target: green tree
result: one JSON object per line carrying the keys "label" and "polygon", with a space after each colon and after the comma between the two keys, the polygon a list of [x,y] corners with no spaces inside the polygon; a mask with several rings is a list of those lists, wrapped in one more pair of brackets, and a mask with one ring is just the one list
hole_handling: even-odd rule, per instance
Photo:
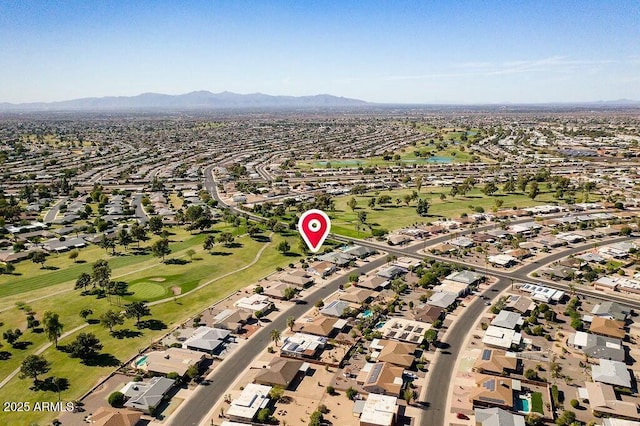
{"label": "green tree", "polygon": [[345,395],[351,400],[354,400],[356,395],[358,394],[357,390],[352,387],[350,387],[345,391]]}
{"label": "green tree", "polygon": [[33,378],[35,385],[39,382],[38,375],[44,374],[50,370],[51,365],[43,356],[39,355],[28,355],[23,361],[20,368],[21,378]]}
{"label": "green tree", "polygon": [[36,251],[32,253],[31,257],[32,263],[36,263],[41,265],[41,269],[44,268],[44,264],[46,260],[46,254],[42,251]]}
{"label": "green tree", "polygon": [[88,308],[85,308],[80,311],[80,315],[83,319],[84,320],[88,319],[86,318],[93,314],[93,312],[92,310]]}
{"label": "green tree", "polygon": [[118,240],[119,244],[128,249],[128,245],[132,242],[132,238],[128,231],[124,228],[119,231],[118,236]]}
{"label": "green tree", "polygon": [[316,410],[311,414],[308,426],[321,426],[324,419],[323,415],[320,411]]}
{"label": "green tree", "polygon": [[416,397],[417,396],[415,391],[412,389],[407,388],[407,389],[404,390],[403,395],[403,399],[406,401],[407,405],[411,405],[411,403]]}
{"label": "green tree", "polygon": [[162,230],[163,226],[163,222],[161,217],[159,216],[152,216],[149,218],[148,225],[149,229],[152,233],[156,234],[160,234]]}
{"label": "green tree", "polygon": [[274,343],[277,347],[281,338],[281,333],[279,330],[275,329],[273,329],[270,334],[270,338]]}
{"label": "green tree", "polygon": [[291,248],[289,243],[285,240],[283,240],[277,245],[277,249],[280,253],[285,254],[289,252]]}
{"label": "green tree", "polygon": [[110,332],[113,332],[113,327],[124,324],[124,319],[120,313],[110,310],[109,310],[100,316],[100,322],[104,328],[109,328]]}
{"label": "green tree", "polygon": [[109,284],[110,278],[111,270],[107,261],[103,259],[101,259],[94,263],[92,269],[92,273],[91,277],[93,282],[101,287],[105,287]]}
{"label": "green tree", "polygon": [[92,333],[80,333],[72,343],[68,347],[71,358],[79,358],[83,360],[94,358],[98,352],[103,347],[98,338]]}
{"label": "green tree", "polygon": [[148,316],[152,315],[150,309],[145,303],[137,301],[138,302],[133,302],[125,306],[125,316],[128,318],[136,318],[136,325],[138,325],[141,317]]}
{"label": "green tree", "polygon": [[428,201],[427,200],[419,199],[416,207],[416,211],[419,216],[427,216],[430,205]]}
{"label": "green tree", "polygon": [[268,395],[270,399],[274,401],[275,402],[280,402],[284,396],[284,391],[283,387],[276,385],[277,386],[273,386]]}
{"label": "green tree", "polygon": [[63,324],[59,320],[59,315],[50,311],[46,311],[43,316],[43,327],[48,339],[53,342],[56,348],[58,347],[58,340],[62,334]]}
{"label": "green tree", "polygon": [[556,420],[556,425],[563,426],[572,426],[572,425],[576,420],[576,416],[574,412],[566,410],[567,411],[563,411],[562,415]]}
{"label": "green tree", "polygon": [[70,251],[68,257],[75,263],[76,263],[80,253],[78,249],[74,249]]}
{"label": "green tree", "polygon": [[139,248],[140,246],[140,242],[146,240],[147,236],[147,233],[146,228],[137,224],[133,224],[130,229],[130,233],[131,237],[135,239],[137,243],[137,247]]}
{"label": "green tree", "polygon": [[268,408],[263,408],[258,411],[258,412],[256,416],[256,420],[260,423],[266,424],[271,423],[272,419],[271,410]]}
{"label": "green tree", "polygon": [[227,246],[234,242],[235,237],[229,232],[223,232],[217,237],[217,242],[221,243]]}
{"label": "green tree", "polygon": [[347,202],[347,206],[354,212],[357,206],[357,200],[353,197]]}
{"label": "green tree", "polygon": [[164,238],[156,241],[152,244],[151,249],[152,252],[155,257],[160,257],[164,261],[166,255],[170,254],[171,252],[168,239]]}
{"label": "green tree", "polygon": [[490,196],[497,192],[498,188],[494,181],[490,181],[485,184],[482,190],[482,192],[486,195]]}
{"label": "green tree", "polygon": [[85,272],[82,272],[76,281],[75,285],[75,289],[81,289],[86,290],[86,288],[92,281],[91,275]]}
{"label": "green tree", "polygon": [[3,333],[3,337],[9,344],[13,346],[22,335],[22,333],[20,329],[16,328],[17,329],[9,329],[4,332]]}
{"label": "green tree", "polygon": [[539,189],[538,184],[536,181],[532,181],[530,185],[528,196],[533,200],[538,196],[540,192]]}
{"label": "green tree", "polygon": [[292,332],[295,322],[295,317],[293,316],[288,316],[286,322],[287,326]]}
{"label": "green tree", "polygon": [[214,247],[215,243],[215,237],[212,235],[207,235],[203,243],[203,248],[208,251],[209,251]]}
{"label": "green tree", "polygon": [[436,343],[438,336],[438,331],[435,329],[431,328],[425,332],[425,339],[428,343],[430,347],[435,341]]}
{"label": "green tree", "polygon": [[113,407],[118,408],[122,407],[125,401],[125,397],[124,394],[118,391],[115,391],[110,394],[108,398],[108,403]]}

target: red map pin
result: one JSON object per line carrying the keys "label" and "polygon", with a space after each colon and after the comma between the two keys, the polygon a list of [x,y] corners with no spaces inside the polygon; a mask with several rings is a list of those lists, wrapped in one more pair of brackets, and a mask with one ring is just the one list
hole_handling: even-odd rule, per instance
{"label": "red map pin", "polygon": [[298,230],[312,253],[318,252],[330,231],[331,223],[329,218],[322,210],[312,209],[303,213],[298,222]]}

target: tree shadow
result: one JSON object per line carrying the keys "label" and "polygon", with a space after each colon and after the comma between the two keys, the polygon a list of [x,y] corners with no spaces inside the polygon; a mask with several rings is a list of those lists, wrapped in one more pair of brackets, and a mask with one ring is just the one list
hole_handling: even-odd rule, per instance
{"label": "tree shadow", "polygon": [[167,328],[166,324],[163,322],[159,320],[155,319],[150,319],[148,320],[144,320],[139,322],[137,326],[138,329],[145,329],[156,330],[162,330]]}
{"label": "tree shadow", "polygon": [[12,344],[12,348],[22,350],[26,349],[33,344],[31,341],[22,341],[20,342],[14,342],[16,343]]}
{"label": "tree shadow", "polygon": [[105,353],[101,353],[92,358],[87,359],[82,361],[83,364],[89,366],[112,367],[120,366],[121,362],[117,358],[111,354]]}
{"label": "tree shadow", "polygon": [[179,259],[173,258],[175,259],[168,259],[163,263],[170,265],[168,264],[183,265],[190,263],[187,260],[183,259]]}
{"label": "tree shadow", "polygon": [[293,252],[286,252],[282,254],[287,257],[300,257],[301,255],[299,253]]}
{"label": "tree shadow", "polygon": [[97,319],[87,319],[86,323],[93,325],[100,323],[101,322]]}
{"label": "tree shadow", "polygon": [[44,266],[39,269],[48,270],[57,270],[61,268],[54,266]]}
{"label": "tree shadow", "polygon": [[230,243],[224,244],[224,247],[229,248],[240,248],[244,246],[240,243],[236,242],[234,242]]}
{"label": "tree shadow", "polygon": [[10,352],[6,351],[0,351],[0,360],[6,360],[10,359],[12,355]]}
{"label": "tree shadow", "polygon": [[251,237],[251,238],[258,242],[266,243],[271,241],[271,238],[267,237],[269,236],[261,235],[255,235]]}
{"label": "tree shadow", "polygon": [[233,254],[230,252],[216,251],[210,252],[211,255],[216,256],[228,256]]}
{"label": "tree shadow", "polygon": [[122,329],[120,330],[115,330],[110,334],[117,339],[132,338],[138,337],[142,335],[142,332],[129,329]]}
{"label": "tree shadow", "polygon": [[33,333],[40,334],[44,332],[44,329],[41,327],[35,327],[37,328],[33,328],[32,331]]}
{"label": "tree shadow", "polygon": [[87,261],[82,259],[78,260],[77,259],[74,263],[78,264],[82,264],[87,263]]}
{"label": "tree shadow", "polygon": [[[42,391],[55,392],[60,392],[64,391],[68,389],[70,385],[68,379],[63,377],[58,377],[52,376],[40,381],[33,386],[34,390]],[[54,378],[56,380],[54,383]]]}

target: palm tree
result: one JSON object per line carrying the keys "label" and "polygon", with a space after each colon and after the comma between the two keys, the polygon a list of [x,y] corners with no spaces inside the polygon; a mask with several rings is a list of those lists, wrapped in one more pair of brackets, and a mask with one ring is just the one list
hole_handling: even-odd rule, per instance
{"label": "palm tree", "polygon": [[292,332],[293,329],[293,325],[295,324],[295,317],[293,316],[288,316],[287,319],[286,323],[289,328]]}
{"label": "palm tree", "polygon": [[277,347],[281,337],[281,333],[279,330],[275,329],[271,331],[270,336],[271,339],[275,344]]}

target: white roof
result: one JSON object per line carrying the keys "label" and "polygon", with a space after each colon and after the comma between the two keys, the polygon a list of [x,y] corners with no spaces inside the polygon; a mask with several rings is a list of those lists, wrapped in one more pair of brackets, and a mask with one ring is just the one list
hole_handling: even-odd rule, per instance
{"label": "white roof", "polygon": [[520,333],[517,333],[513,330],[497,327],[492,325],[488,327],[482,340],[486,345],[507,349],[513,344],[519,345],[522,341],[522,337]]}
{"label": "white roof", "polygon": [[393,420],[397,409],[397,397],[370,393],[367,398],[360,419],[360,423],[364,423],[383,426],[389,426],[393,424]]}
{"label": "white roof", "polygon": [[233,401],[227,411],[227,415],[234,418],[241,418],[251,421],[259,410],[267,405],[269,401],[268,395],[272,387],[253,383],[249,383],[245,387],[239,397]]}

